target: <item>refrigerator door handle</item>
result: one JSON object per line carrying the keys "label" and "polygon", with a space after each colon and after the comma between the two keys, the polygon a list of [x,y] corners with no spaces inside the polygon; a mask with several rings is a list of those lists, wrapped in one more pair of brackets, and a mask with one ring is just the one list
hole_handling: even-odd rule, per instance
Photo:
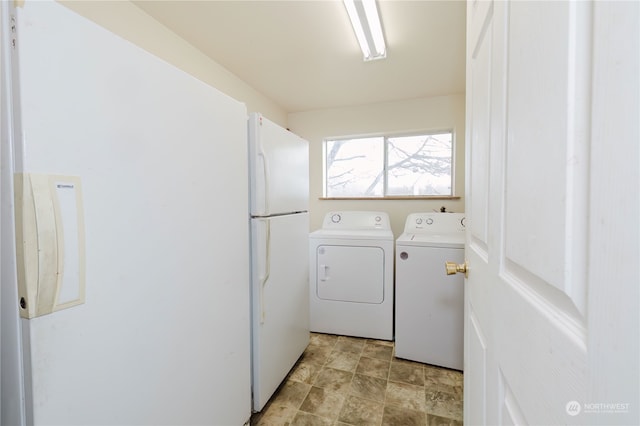
{"label": "refrigerator door handle", "polygon": [[271,246],[270,237],[271,239],[270,230],[270,220],[261,220],[266,225],[265,240],[265,246],[264,273],[260,277],[259,297],[260,301],[260,310],[261,314],[260,319],[260,324],[264,324],[265,318],[265,314],[264,291],[265,287],[270,275],[270,267],[271,261],[270,250]]}
{"label": "refrigerator door handle", "polygon": [[16,217],[16,254],[20,316],[28,319],[44,315],[85,303],[85,249],[84,214],[80,178],[76,176],[67,176],[26,173],[19,173],[14,176],[15,213]]}
{"label": "refrigerator door handle", "polygon": [[263,178],[262,182],[264,187],[263,191],[264,203],[264,209],[262,213],[266,215],[270,214],[269,205],[269,179],[268,160],[261,142],[260,140],[259,145],[258,153],[257,154],[262,164]]}

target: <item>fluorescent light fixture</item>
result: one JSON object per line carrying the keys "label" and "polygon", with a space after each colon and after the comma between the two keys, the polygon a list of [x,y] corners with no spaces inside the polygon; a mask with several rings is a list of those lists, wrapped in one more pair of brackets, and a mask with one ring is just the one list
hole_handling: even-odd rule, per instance
{"label": "fluorescent light fixture", "polygon": [[381,59],[386,57],[386,48],[380,20],[375,0],[343,0],[351,21],[354,31],[363,53],[365,61],[377,59]]}

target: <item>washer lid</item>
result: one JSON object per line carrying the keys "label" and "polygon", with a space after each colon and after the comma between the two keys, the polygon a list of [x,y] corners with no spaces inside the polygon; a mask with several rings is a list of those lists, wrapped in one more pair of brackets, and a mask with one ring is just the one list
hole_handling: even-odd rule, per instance
{"label": "washer lid", "polygon": [[412,246],[437,247],[464,248],[465,238],[465,234],[461,232],[457,232],[453,233],[403,233],[396,241],[396,245]]}
{"label": "washer lid", "polygon": [[379,230],[334,230],[320,229],[310,233],[309,238],[322,239],[346,239],[353,240],[357,239],[368,240],[389,240],[393,241],[394,237],[392,231],[383,229]]}

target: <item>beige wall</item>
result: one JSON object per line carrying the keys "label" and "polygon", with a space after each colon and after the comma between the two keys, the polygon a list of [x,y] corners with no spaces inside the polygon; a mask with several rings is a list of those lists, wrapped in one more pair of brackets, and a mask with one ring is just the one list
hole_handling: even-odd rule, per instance
{"label": "beige wall", "polygon": [[144,12],[129,1],[59,1],[63,5],[103,27],[135,44],[232,97],[246,104],[249,112],[260,112],[273,121],[285,127],[287,126],[287,118],[286,111],[248,85],[216,62],[210,59],[201,52]]}
{"label": "beige wall", "polygon": [[[345,108],[294,113],[290,113],[288,122],[291,130],[310,142],[310,230],[320,228],[325,213],[336,210],[376,210],[389,212],[394,235],[399,236],[402,232],[407,213],[439,210],[442,205],[451,211],[464,212],[464,123],[465,105],[464,94],[456,95],[402,101]],[[450,129],[454,129],[455,145],[455,193],[461,200],[322,200],[323,170],[322,145],[323,139],[330,137],[401,132]]]}

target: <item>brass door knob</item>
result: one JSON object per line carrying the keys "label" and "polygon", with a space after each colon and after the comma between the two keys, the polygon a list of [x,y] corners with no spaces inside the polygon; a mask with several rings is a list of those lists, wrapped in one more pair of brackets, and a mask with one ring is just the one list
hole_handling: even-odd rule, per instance
{"label": "brass door knob", "polygon": [[457,273],[464,273],[465,277],[468,277],[468,263],[466,260],[465,262],[461,264],[457,264],[454,262],[446,261],[445,263],[446,271],[447,275],[453,275]]}

